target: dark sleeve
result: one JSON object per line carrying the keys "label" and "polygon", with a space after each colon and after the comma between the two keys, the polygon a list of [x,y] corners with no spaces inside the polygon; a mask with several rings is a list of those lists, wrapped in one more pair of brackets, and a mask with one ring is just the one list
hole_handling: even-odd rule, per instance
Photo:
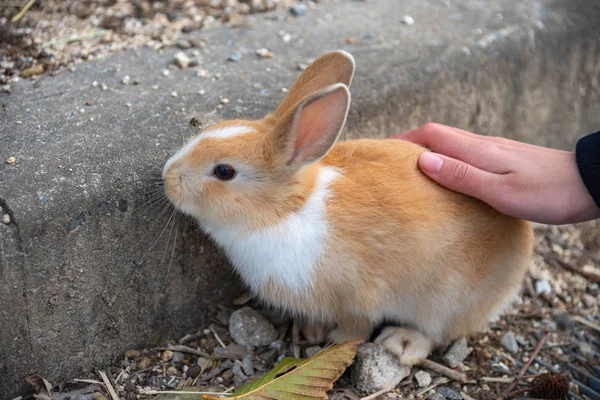
{"label": "dark sleeve", "polygon": [[576,159],[579,171],[580,174],[585,185],[598,207],[600,207],[600,131],[584,137],[579,140],[576,146]]}

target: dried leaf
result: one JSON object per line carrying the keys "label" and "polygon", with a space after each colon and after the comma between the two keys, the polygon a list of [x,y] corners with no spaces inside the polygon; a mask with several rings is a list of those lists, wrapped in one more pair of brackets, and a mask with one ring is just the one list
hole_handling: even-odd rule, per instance
{"label": "dried leaf", "polygon": [[[355,341],[334,346],[308,359],[298,359],[290,357],[285,358],[273,369],[258,379],[246,384],[233,394],[233,399],[256,400],[278,399],[305,400],[328,399],[327,393],[336,381],[353,361],[357,351],[356,345],[363,341]],[[222,398],[205,394],[204,399],[209,400],[221,399]]]}
{"label": "dried leaf", "polygon": [[52,399],[51,388],[52,390],[52,385],[45,379],[41,375],[36,374],[36,375],[27,376],[26,381],[27,383],[35,387],[36,395],[37,399]]}

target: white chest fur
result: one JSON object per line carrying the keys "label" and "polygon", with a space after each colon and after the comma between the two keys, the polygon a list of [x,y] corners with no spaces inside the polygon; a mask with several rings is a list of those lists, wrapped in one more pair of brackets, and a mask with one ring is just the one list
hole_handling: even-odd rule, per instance
{"label": "white chest fur", "polygon": [[308,199],[304,207],[298,212],[287,217],[278,224],[250,233],[243,233],[228,229],[214,229],[204,226],[204,230],[224,249],[231,262],[249,286],[258,291],[270,280],[275,284],[295,293],[306,293],[314,286],[315,266],[326,250],[329,229],[326,217],[326,201],[332,195],[328,187],[340,174],[335,168],[323,167],[319,172],[315,189]]}

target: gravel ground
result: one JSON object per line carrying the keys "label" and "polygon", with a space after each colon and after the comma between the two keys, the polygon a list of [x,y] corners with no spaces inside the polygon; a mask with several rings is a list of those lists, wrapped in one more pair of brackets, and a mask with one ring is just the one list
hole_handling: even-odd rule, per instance
{"label": "gravel ground", "polygon": [[[569,399],[594,399],[596,394],[589,389],[600,391],[600,319],[598,315],[600,271],[600,220],[589,223],[562,227],[536,226],[536,251],[524,284],[521,298],[500,321],[484,332],[440,350],[430,357],[436,366],[446,366],[456,373],[465,373],[467,383],[460,383],[429,368],[413,367],[411,371],[390,360],[382,362],[380,351],[371,344],[359,353],[361,368],[357,367],[358,362],[348,369],[330,393],[330,399],[359,399],[366,394],[356,388],[376,390],[378,380],[401,379],[400,383],[392,390],[379,395],[380,399],[498,399],[507,390],[520,371],[524,375],[511,390],[515,398],[525,398],[526,390],[534,386],[531,381],[541,374],[550,371],[560,372],[569,382]],[[222,307],[209,324],[181,338],[165,342],[163,347],[127,351],[122,357],[121,362],[106,369],[107,376],[120,399],[154,398],[152,390],[164,391],[193,386],[212,392],[232,391],[251,379],[259,377],[285,356],[310,357],[323,347],[309,345],[298,334],[291,320],[258,307],[248,294],[235,301],[235,310]],[[95,399],[110,398],[105,386],[92,381],[100,379],[98,374],[82,377],[90,381],[58,384],[54,399]],[[527,370],[521,371],[539,345],[540,349]]]}
{"label": "gravel ground", "polygon": [[56,73],[65,68],[73,68],[81,61],[99,59],[123,50],[147,46],[159,51],[167,46],[177,45],[182,34],[207,27],[223,24],[233,27],[251,26],[255,23],[253,14],[272,10],[289,8],[291,15],[304,13],[307,7],[315,7],[313,1],[277,0],[127,0],[37,1],[20,20],[12,24],[11,20],[27,2],[0,0],[0,83],[5,84],[14,76],[29,77],[49,73]]}

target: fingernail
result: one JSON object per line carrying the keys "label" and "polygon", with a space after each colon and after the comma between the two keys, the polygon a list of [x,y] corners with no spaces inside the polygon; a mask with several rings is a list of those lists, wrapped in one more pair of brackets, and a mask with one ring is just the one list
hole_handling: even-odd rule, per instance
{"label": "fingernail", "polygon": [[425,171],[431,173],[438,173],[441,169],[443,165],[444,161],[442,158],[430,152],[425,152],[420,155],[419,163],[420,167]]}

